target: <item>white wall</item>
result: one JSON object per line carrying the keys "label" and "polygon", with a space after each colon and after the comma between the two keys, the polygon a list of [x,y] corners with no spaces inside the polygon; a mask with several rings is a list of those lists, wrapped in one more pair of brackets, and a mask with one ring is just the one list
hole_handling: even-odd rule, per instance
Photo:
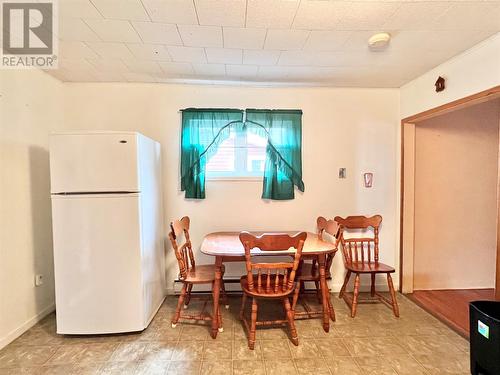
{"label": "white wall", "polygon": [[[65,114],[63,130],[86,129],[136,130],[161,142],[163,151],[164,203],[166,221],[188,214],[192,220],[192,239],[197,249],[205,233],[223,230],[315,230],[315,217],[355,214],[382,214],[384,219],[381,235],[381,260],[390,264],[398,266],[396,195],[397,135],[399,116],[399,92],[393,89],[262,88],[178,85],[122,84],[66,84],[64,98]],[[278,108],[298,108],[303,110],[303,174],[306,190],[304,194],[297,192],[295,200],[282,202],[268,202],[261,200],[261,182],[207,181],[207,199],[200,201],[187,201],[179,190],[179,169],[180,109],[187,107]],[[170,252],[167,260],[168,274],[168,287],[171,291],[178,271],[175,259]],[[343,275],[341,255],[337,255],[334,270],[333,288],[339,289]],[[362,188],[362,172],[374,171],[374,187],[369,189]],[[241,276],[242,264],[228,268],[227,276]],[[346,167],[348,178],[342,181],[337,178],[339,167]],[[214,262],[198,253],[199,262]]]}
{"label": "white wall", "polygon": [[[468,50],[460,54],[401,87],[401,118],[405,118],[410,116],[441,105],[491,88],[500,85],[500,32]],[[446,79],[446,89],[442,92],[436,94],[434,84],[439,75]]]}
{"label": "white wall", "polygon": [[414,253],[414,290],[493,288],[495,284],[496,252],[497,184],[500,105],[500,100],[494,100],[442,115],[419,123],[416,127],[415,150],[415,212]]}
{"label": "white wall", "polygon": [[[62,99],[62,84],[50,76],[39,71],[4,71],[0,72],[0,279],[0,348],[9,342],[54,308],[54,292],[50,202],[49,186],[48,132],[52,129],[60,126]],[[35,288],[34,283],[35,274],[43,274],[45,279],[42,286]]]}

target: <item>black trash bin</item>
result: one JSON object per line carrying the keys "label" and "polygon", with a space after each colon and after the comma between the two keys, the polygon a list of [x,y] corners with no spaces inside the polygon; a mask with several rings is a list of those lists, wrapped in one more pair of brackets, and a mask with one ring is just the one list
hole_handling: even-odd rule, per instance
{"label": "black trash bin", "polygon": [[500,301],[476,301],[470,303],[469,307],[470,323],[470,349],[471,371],[472,375],[477,375],[481,374],[488,375],[500,375]]}

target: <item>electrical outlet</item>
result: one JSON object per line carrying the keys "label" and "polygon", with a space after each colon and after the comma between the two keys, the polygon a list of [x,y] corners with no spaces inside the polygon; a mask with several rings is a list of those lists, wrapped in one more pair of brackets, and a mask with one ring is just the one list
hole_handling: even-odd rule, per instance
{"label": "electrical outlet", "polygon": [[35,286],[37,287],[43,285],[43,275],[41,274],[37,274],[39,275],[35,275]]}

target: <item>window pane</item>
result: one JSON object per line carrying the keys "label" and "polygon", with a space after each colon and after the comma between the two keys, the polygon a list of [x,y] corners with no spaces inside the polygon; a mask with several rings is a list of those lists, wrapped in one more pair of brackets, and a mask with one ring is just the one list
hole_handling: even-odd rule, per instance
{"label": "window pane", "polygon": [[232,129],[229,138],[220,144],[216,153],[210,159],[207,163],[206,169],[208,177],[257,177],[262,176],[265,166],[267,138],[248,132],[236,132]]}
{"label": "window pane", "polygon": [[221,143],[218,148],[216,153],[211,157],[207,163],[206,167],[206,171],[209,175],[213,172],[235,172],[235,143],[236,135],[234,131],[231,130],[230,137]]}

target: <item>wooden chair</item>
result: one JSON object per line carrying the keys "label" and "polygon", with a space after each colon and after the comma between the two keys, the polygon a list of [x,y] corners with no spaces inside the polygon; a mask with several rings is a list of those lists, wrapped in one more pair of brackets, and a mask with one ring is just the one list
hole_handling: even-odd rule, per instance
{"label": "wooden chair", "polygon": [[[394,268],[379,262],[379,228],[383,218],[379,214],[371,217],[359,216],[350,216],[343,218],[338,216],[334,219],[340,226],[340,238],[345,266],[347,271],[343,285],[339,294],[339,298],[343,298],[351,309],[351,317],[355,317],[358,303],[361,302],[383,302],[392,307],[395,316],[399,318],[399,310],[392,280],[391,273],[395,272]],[[371,274],[371,299],[359,301],[360,278],[360,274]],[[375,278],[376,274],[386,274],[389,289],[391,297],[390,301],[384,296],[375,291]],[[358,230],[365,231],[373,227],[374,237],[357,237],[345,238],[344,233],[345,228],[353,230]],[[346,286],[353,272],[355,276],[354,290],[352,300],[345,292]]]}
{"label": "wooden chair", "polygon": [[[172,321],[172,328],[175,328],[179,319],[210,321],[213,319],[219,319],[219,331],[223,332],[221,315],[219,310],[217,318],[205,313],[206,306],[208,301],[206,299],[199,314],[187,314],[181,313],[181,308],[187,309],[190,301],[193,285],[204,284],[212,284],[212,297],[213,295],[213,287],[215,279],[215,265],[196,265],[189,234],[190,220],[187,216],[181,219],[171,222],[169,237],[176,256],[179,268],[179,279],[183,284],[176,309]],[[221,287],[226,308],[228,308],[225,292],[224,284],[222,281]],[[181,245],[179,239],[183,236],[185,238]],[[224,267],[222,271],[224,274]]]}
{"label": "wooden chair", "polygon": [[[301,297],[300,301],[305,311],[301,312],[295,311],[300,292],[304,290],[304,282],[314,282],[318,301],[321,305],[322,301],[320,286],[320,276],[317,261],[315,256],[311,257],[303,256],[301,260],[297,274],[297,282],[299,285],[295,291],[293,299],[292,308],[295,317],[304,317],[311,318],[323,315],[323,310],[313,310],[308,304],[306,299]],[[317,231],[318,237],[323,241],[325,232],[334,238],[336,242],[338,241],[340,228],[337,222],[333,220],[328,220],[321,216],[317,218]],[[331,279],[331,275],[330,270],[336,251],[327,255],[325,269],[327,279]],[[335,322],[335,312],[330,300],[328,299],[329,305],[330,319]],[[312,259],[312,262],[306,262],[307,259]]]}
{"label": "wooden chair", "polygon": [[[241,287],[244,293],[240,313],[240,318],[243,322],[248,333],[248,345],[250,349],[254,349],[256,337],[256,326],[288,323],[293,344],[298,346],[298,338],[291,307],[289,297],[294,291],[296,273],[300,260],[304,243],[308,234],[304,232],[291,236],[284,234],[263,234],[257,237],[247,232],[242,232],[239,237],[245,249],[245,255],[247,275],[240,278]],[[286,320],[257,321],[258,299],[282,299]],[[251,250],[257,248],[264,252],[270,251],[277,252],[287,250],[292,247],[296,249],[293,262],[259,263],[254,261],[260,256],[252,256]],[[244,315],[245,306],[247,297],[252,298],[251,319],[249,324]]]}

